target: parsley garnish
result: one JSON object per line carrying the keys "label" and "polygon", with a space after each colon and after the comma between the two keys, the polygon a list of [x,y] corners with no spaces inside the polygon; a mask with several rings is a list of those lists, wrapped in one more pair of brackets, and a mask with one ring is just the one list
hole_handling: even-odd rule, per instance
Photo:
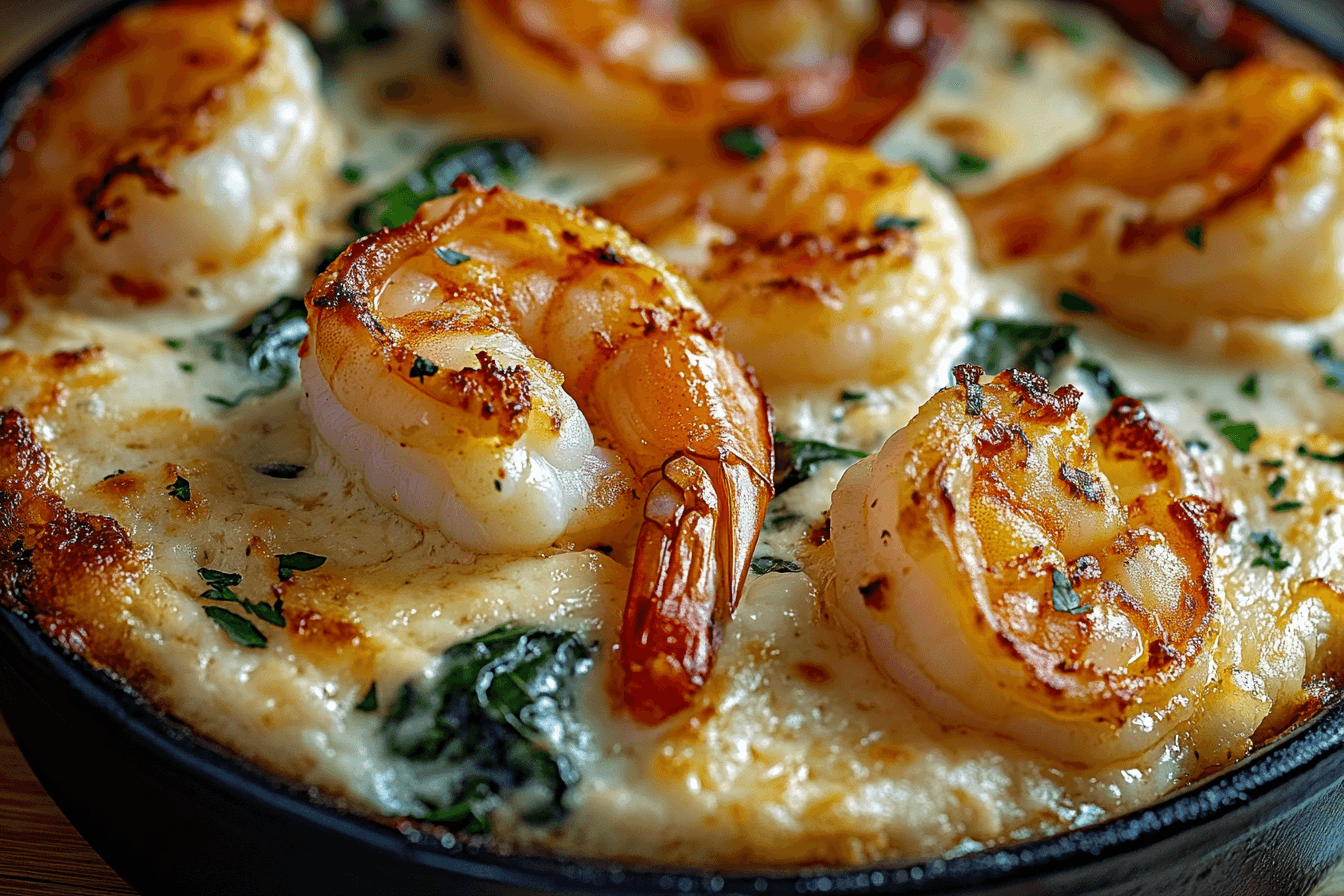
{"label": "parsley garnish", "polygon": [[231,589],[241,583],[242,578],[240,574],[225,572],[208,568],[198,568],[197,572],[201,579],[209,586],[209,590],[199,595],[203,598],[214,600],[240,602],[239,598]]}
{"label": "parsley garnish", "polygon": [[1185,240],[1192,246],[1198,250],[1204,249],[1204,229],[1203,224],[1198,222],[1189,226],[1184,232]]}
{"label": "parsley garnish", "polygon": [[776,496],[811,477],[822,463],[835,460],[857,460],[866,456],[863,452],[840,447],[817,441],[795,439],[776,433],[774,439],[776,459],[775,468]]}
{"label": "parsley garnish", "polygon": [[438,373],[439,368],[437,364],[422,357],[417,355],[409,371],[409,377],[418,379],[422,384],[426,377],[431,377]]}
{"label": "parsley garnish", "polygon": [[266,646],[268,640],[250,621],[222,607],[206,606],[203,611],[239,644],[246,647],[260,648]]}
{"label": "parsley garnish", "polygon": [[341,176],[346,183],[353,185],[360,183],[363,178],[363,169],[359,166],[347,163],[343,165],[340,172]]}
{"label": "parsley garnish", "polygon": [[357,711],[368,713],[375,712],[378,707],[377,686],[376,682],[373,682],[364,696],[353,708]]}
{"label": "parsley garnish", "polygon": [[1274,498],[1278,498],[1285,488],[1287,484],[1287,479],[1284,475],[1280,474],[1271,481],[1267,487],[1267,491],[1270,497]]}
{"label": "parsley garnish", "polygon": [[1077,329],[1073,326],[1039,322],[977,318],[969,325],[970,344],[957,364],[973,364],[992,374],[1009,368],[1026,369],[1048,380],[1053,374],[1061,359],[1072,350],[1072,338]]}
{"label": "parsley garnish", "polygon": [[1344,391],[1344,360],[1336,358],[1331,344],[1327,341],[1323,341],[1316,344],[1311,351],[1311,356],[1315,363],[1323,370],[1323,384],[1328,388]]}
{"label": "parsley garnish", "polygon": [[277,555],[278,569],[278,575],[281,581],[289,581],[294,571],[308,571],[321,567],[326,561],[327,557],[301,551],[297,552]]}
{"label": "parsley garnish", "polygon": [[1249,398],[1256,399],[1259,395],[1259,385],[1258,374],[1252,373],[1239,385],[1238,390],[1241,394]]}
{"label": "parsley garnish", "polygon": [[178,500],[184,503],[191,501],[190,482],[180,475],[177,475],[173,483],[167,489],[167,493]]}
{"label": "parsley garnish", "polygon": [[1208,421],[1240,453],[1248,453],[1252,444],[1258,440],[1260,434],[1257,425],[1253,422],[1233,422],[1227,413],[1220,411],[1213,411],[1208,414]]}
{"label": "parsley garnish", "polygon": [[793,573],[802,571],[802,566],[796,562],[770,557],[754,558],[750,565],[751,572],[758,575],[763,575],[769,573]]}
{"label": "parsley garnish", "polygon": [[1260,552],[1260,556],[1251,562],[1252,567],[1266,567],[1274,571],[1280,571],[1292,565],[1281,557],[1282,545],[1271,532],[1252,533],[1251,539]]}
{"label": "parsley garnish", "polygon": [[472,259],[467,255],[447,247],[435,247],[434,252],[441,260],[451,266],[456,266]]}
{"label": "parsley garnish", "polygon": [[1058,297],[1058,303],[1060,308],[1066,311],[1085,314],[1095,313],[1097,307],[1085,298],[1069,291],[1062,291]]}
{"label": "parsley garnish", "polygon": [[1298,509],[1303,506],[1302,502],[1296,501],[1282,501],[1273,505],[1271,509],[1274,512],[1284,512]]}
{"label": "parsley garnish", "polygon": [[1311,451],[1306,445],[1299,445],[1296,450],[1298,455],[1308,457],[1314,460],[1331,463],[1344,463],[1344,451],[1337,454],[1328,454]]}
{"label": "parsley garnish", "polygon": [[731,154],[746,160],[755,160],[765,153],[776,140],[774,133],[770,129],[759,126],[742,126],[723,131],[719,136],[719,144]]}
{"label": "parsley garnish", "polygon": [[1052,583],[1051,596],[1053,608],[1057,611],[1077,615],[1084,614],[1091,610],[1093,606],[1082,604],[1080,597],[1069,581],[1067,574],[1057,568],[1052,571]]}
{"label": "parsley garnish", "polygon": [[959,151],[955,154],[952,173],[956,176],[963,177],[971,176],[983,173],[989,169],[991,165],[989,160],[963,151]]}
{"label": "parsley garnish", "polygon": [[163,344],[168,348],[175,351],[184,347],[186,341],[176,338],[163,338]]}
{"label": "parsley garnish", "polygon": [[1090,38],[1089,32],[1080,22],[1068,17],[1060,16],[1051,23],[1058,34],[1071,44],[1078,45],[1086,43]]}
{"label": "parsley garnish", "polygon": [[874,224],[875,231],[884,232],[898,229],[913,230],[917,228],[924,222],[920,218],[907,218],[896,215],[884,215],[877,218]]}
{"label": "parsley garnish", "polygon": [[855,402],[864,400],[867,396],[867,393],[863,392],[854,392],[845,390],[840,393],[840,400],[843,402]]}

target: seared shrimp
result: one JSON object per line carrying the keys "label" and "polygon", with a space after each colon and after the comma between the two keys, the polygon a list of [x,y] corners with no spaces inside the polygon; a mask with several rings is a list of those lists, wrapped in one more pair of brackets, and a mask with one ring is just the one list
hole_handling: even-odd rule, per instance
{"label": "seared shrimp", "polygon": [[294,286],[307,267],[306,244],[316,237],[317,214],[338,164],[338,134],[318,94],[316,61],[299,31],[257,0],[213,0],[141,6],[121,14],[84,44],[19,121],[7,145],[0,213],[7,223],[0,235],[0,290],[12,307],[18,287],[43,294],[68,294],[79,275],[99,278],[104,295],[149,305],[187,293],[187,309],[236,315],[254,308],[259,298]]}
{"label": "seared shrimp", "polygon": [[1122,326],[1169,341],[1181,340],[1195,321],[1242,318],[1306,320],[1335,310],[1344,294],[1344,270],[1335,263],[1344,242],[1344,120],[1340,84],[1329,74],[1307,72],[1256,60],[1230,73],[1213,73],[1182,103],[1156,112],[1117,116],[1099,137],[1044,169],[964,201],[985,263],[996,266],[1019,261],[1039,261],[1046,288],[1058,287],[1081,294]]}
{"label": "seared shrimp", "polygon": [[315,283],[307,298],[310,332],[302,360],[304,385],[316,430],[348,466],[364,474],[372,495],[476,551],[526,551],[617,522],[632,512],[635,491],[644,499],[620,646],[625,702],[635,718],[654,723],[686,705],[711,670],[722,622],[736,605],[772,487],[772,427],[763,395],[735,355],[725,349],[683,279],[624,231],[597,217],[522,198],[500,188],[483,190],[464,176],[453,195],[425,204],[410,223],[357,240]]}
{"label": "seared shrimp", "polygon": [[977,300],[970,235],[954,200],[915,166],[889,166],[868,151],[786,140],[752,163],[719,162],[675,167],[620,192],[594,207],[688,271],[697,294],[724,328],[729,345],[742,352],[768,390],[784,384],[892,383],[944,357],[950,340],[963,331]]}
{"label": "seared shrimp", "polygon": [[848,470],[833,497],[832,516],[839,608],[861,627],[873,656],[887,672],[947,721],[992,726],[1037,749],[1068,759],[1095,762],[1138,756],[1191,714],[1200,688],[1211,681],[1221,598],[1211,555],[1227,519],[1183,447],[1133,399],[1118,399],[1089,444],[1087,423],[1077,409],[1080,393],[1068,385],[1051,394],[1045,381],[1025,371],[1006,371],[982,386],[980,368],[965,366],[956,370],[959,385],[939,392],[879,451]]}
{"label": "seared shrimp", "polygon": [[515,108],[557,137],[603,147],[640,147],[666,155],[705,154],[718,130],[742,124],[768,125],[783,135],[809,136],[862,145],[915,96],[925,77],[947,59],[960,31],[961,13],[954,5],[932,0],[897,0],[892,4],[863,0],[745,0],[648,4],[630,0],[463,0],[464,48],[478,87],[491,104]]}

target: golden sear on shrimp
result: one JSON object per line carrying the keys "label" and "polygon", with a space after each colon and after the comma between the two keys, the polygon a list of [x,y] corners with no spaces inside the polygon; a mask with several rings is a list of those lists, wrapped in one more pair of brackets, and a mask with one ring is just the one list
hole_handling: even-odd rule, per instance
{"label": "golden sear on shrimp", "polygon": [[213,0],[147,5],[122,13],[81,47],[17,123],[5,147],[0,213],[7,223],[0,237],[0,292],[12,306],[17,287],[48,294],[69,294],[82,278],[98,279],[102,294],[152,305],[184,291],[194,295],[193,309],[235,314],[251,310],[266,296],[292,287],[308,263],[305,253],[338,161],[338,136],[318,93],[317,62],[302,35],[259,0]]}
{"label": "golden sear on shrimp", "polygon": [[863,144],[916,95],[927,74],[946,61],[961,32],[961,11],[952,3],[903,0],[744,0],[651,4],[625,0],[466,0],[462,5],[464,47],[479,89],[489,102],[516,109],[558,137],[605,149],[617,146],[646,148],[664,155],[704,155],[712,151],[716,131],[746,123],[772,126],[778,133]]}
{"label": "golden sear on shrimp", "polygon": [[1044,169],[964,201],[984,261],[992,267],[1026,260],[1041,263],[1044,289],[1062,288],[1078,292],[1124,327],[1165,339],[1181,339],[1195,321],[1244,317],[1302,320],[1332,312],[1344,294],[1344,275],[1336,263],[1344,230],[1344,94],[1333,75],[1295,69],[1264,61],[1252,61],[1231,72],[1214,72],[1182,103],[1153,113],[1117,115],[1097,139],[1071,152]]}
{"label": "golden sear on shrimp", "polygon": [[724,328],[729,344],[744,354],[768,389],[787,384],[890,383],[938,367],[952,339],[963,330],[979,299],[968,229],[952,197],[914,166],[891,166],[869,152],[806,141],[783,141],[754,162],[728,161],[677,166],[619,192],[595,207],[687,270],[698,296]]}
{"label": "golden sear on shrimp", "polygon": [[710,673],[722,623],[736,605],[772,488],[772,441],[768,408],[750,373],[724,345],[682,278],[620,228],[591,215],[521,198],[501,188],[483,190],[464,175],[453,195],[425,204],[409,224],[357,240],[316,282],[307,297],[310,331],[303,362],[305,390],[316,429],[345,463],[364,475],[373,496],[477,551],[529,551],[605,526],[610,530],[633,516],[632,491],[643,500],[621,645],[625,703],[639,719],[656,722],[685,705]]}
{"label": "golden sear on shrimp", "polygon": [[1006,371],[982,386],[980,368],[960,367],[957,386],[938,393],[881,451],[850,468],[837,490],[832,509],[840,608],[862,627],[871,650],[889,672],[945,719],[995,725],[1036,748],[1064,757],[1095,762],[1134,756],[1151,746],[1190,714],[1199,688],[1211,681],[1211,655],[1219,630],[1220,588],[1212,569],[1214,545],[1227,520],[1183,448],[1136,401],[1118,399],[1091,441],[1072,386],[1051,394],[1045,381],[1028,372]]}

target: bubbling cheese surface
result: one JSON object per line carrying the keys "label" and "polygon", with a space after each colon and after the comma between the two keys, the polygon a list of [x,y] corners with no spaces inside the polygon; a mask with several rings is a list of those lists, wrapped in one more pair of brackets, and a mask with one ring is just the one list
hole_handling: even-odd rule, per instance
{"label": "bubbling cheese surface", "polygon": [[[578,773],[561,826],[528,825],[502,806],[493,820],[499,844],[576,856],[723,869],[859,864],[945,855],[1065,830],[1141,806],[1238,756],[1252,745],[1247,735],[1229,752],[1220,725],[1269,738],[1313,707],[1344,627],[1344,503],[1344,466],[1311,457],[1340,450],[1344,394],[1324,388],[1306,349],[1335,324],[1227,326],[1176,350],[1112,334],[1101,320],[1080,319],[1080,342],[1182,439],[1196,440],[1200,463],[1221,480],[1226,508],[1237,517],[1215,557],[1224,597],[1214,679],[1195,720],[1145,754],[1110,767],[1052,760],[993,730],[944,723],[887,679],[866,653],[861,636],[825,599],[833,574],[825,517],[846,462],[830,462],[774,500],[756,555],[794,563],[798,570],[754,575],[725,635],[713,676],[690,709],[651,729],[613,712],[605,681],[630,575],[628,550],[553,548],[525,555],[475,555],[375,502],[311,432],[297,384],[226,410],[208,397],[238,393],[239,370],[195,337],[213,330],[181,313],[87,315],[37,301],[3,340],[0,375],[5,405],[22,411],[29,430],[7,417],[0,434],[26,470],[48,457],[46,480],[24,480],[77,524],[88,515],[111,516],[129,536],[72,573],[85,585],[62,594],[46,588],[29,602],[45,627],[200,732],[261,766],[375,815],[415,815],[420,785],[414,764],[388,750],[378,714],[355,710],[372,681],[386,702],[406,681],[423,681],[444,649],[509,621],[577,630],[599,645],[593,669],[579,679],[571,757]],[[991,0],[975,5],[962,55],[876,145],[887,156],[947,165],[954,146],[994,159],[981,187],[1032,168],[1092,135],[1112,110],[1156,106],[1184,90],[1180,80],[1090,12],[1081,19],[1085,40],[1050,27],[1073,8]],[[783,433],[873,451],[909,420],[931,389],[926,382],[799,388],[771,396]],[[443,121],[370,115],[362,99],[388,71],[374,50],[349,62],[331,102],[353,133],[352,157],[371,162],[366,187],[373,190],[410,165],[412,153],[455,129]],[[265,649],[242,648],[202,611],[200,568],[238,573],[237,596],[255,602],[282,600],[287,626],[268,628]],[[544,157],[522,192],[585,202],[649,170],[650,161]],[[983,315],[1053,317],[1055,300],[1008,280],[985,279]],[[1258,422],[1262,436],[1239,453],[1209,413]],[[301,551],[328,558],[320,567],[277,580],[274,558]],[[1095,423],[1108,401],[1076,365],[1060,374],[1084,385],[1083,409]],[[1263,564],[1252,533],[1271,533],[1281,546],[1282,570]],[[1025,76],[1012,52],[1031,33]],[[414,135],[400,154],[388,134],[398,129]],[[1237,389],[1254,372],[1258,389]]]}

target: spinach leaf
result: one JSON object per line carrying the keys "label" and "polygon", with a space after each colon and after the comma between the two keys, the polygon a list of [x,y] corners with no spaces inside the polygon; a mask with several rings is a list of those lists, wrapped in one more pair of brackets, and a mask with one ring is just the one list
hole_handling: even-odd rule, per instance
{"label": "spinach leaf", "polygon": [[793,439],[776,432],[774,439],[775,455],[775,486],[777,495],[813,476],[820,464],[834,460],[857,460],[866,456],[864,452],[832,445],[818,441]]}
{"label": "spinach leaf", "polygon": [[269,395],[285,387],[297,373],[299,365],[297,350],[307,333],[306,309],[302,298],[283,296],[273,304],[261,310],[241,329],[214,342],[212,346],[216,359],[245,365],[254,375],[256,384],[230,398],[211,394],[207,399],[226,408],[235,408],[248,398]]}
{"label": "spinach leaf", "polygon": [[368,234],[385,227],[397,227],[409,221],[423,202],[455,192],[452,183],[461,174],[470,174],[485,187],[500,184],[513,187],[532,168],[533,154],[523,142],[515,140],[486,140],[474,142],[449,144],[438,149],[419,167],[379,195],[358,206],[350,213],[349,224],[359,234]]}
{"label": "spinach leaf", "polygon": [[1063,357],[1072,351],[1072,338],[1076,330],[1075,326],[1045,322],[978,318],[972,321],[968,331],[972,341],[958,363],[978,366],[991,374],[1014,368],[1029,371],[1050,380]]}
{"label": "spinach leaf", "polygon": [[472,833],[488,833],[490,809],[509,796],[526,822],[541,825],[556,823],[566,815],[565,792],[579,780],[577,770],[562,746],[571,726],[572,682],[592,666],[592,647],[577,633],[507,624],[448,649],[439,660],[430,681],[407,682],[398,693],[383,724],[389,750],[424,765],[422,780],[434,782],[433,791],[420,794],[428,809],[424,818]]}

